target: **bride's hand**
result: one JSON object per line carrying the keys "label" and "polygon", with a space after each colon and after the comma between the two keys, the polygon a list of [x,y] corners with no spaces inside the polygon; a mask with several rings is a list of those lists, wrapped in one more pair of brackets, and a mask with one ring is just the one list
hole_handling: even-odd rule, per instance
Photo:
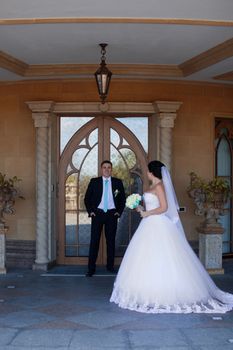
{"label": "bride's hand", "polygon": [[136,206],[136,211],[140,213],[145,209],[140,205],[139,204],[137,208]]}
{"label": "bride's hand", "polygon": [[149,215],[148,211],[140,211],[140,216],[143,218],[150,216]]}

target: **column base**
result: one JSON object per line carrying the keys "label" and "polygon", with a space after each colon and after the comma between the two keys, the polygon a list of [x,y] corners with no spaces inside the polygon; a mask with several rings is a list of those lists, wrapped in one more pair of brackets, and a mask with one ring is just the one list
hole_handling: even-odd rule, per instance
{"label": "column base", "polygon": [[0,275],[5,274],[7,273],[6,268],[4,268],[0,267]]}
{"label": "column base", "polygon": [[40,271],[47,271],[48,269],[48,263],[34,263],[32,267],[32,270],[37,271],[37,270]]}

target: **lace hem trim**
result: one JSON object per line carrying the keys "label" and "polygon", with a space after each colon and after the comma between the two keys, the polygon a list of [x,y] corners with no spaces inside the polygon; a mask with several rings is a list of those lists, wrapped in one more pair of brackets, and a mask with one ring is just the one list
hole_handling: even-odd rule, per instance
{"label": "lace hem trim", "polygon": [[148,304],[147,303],[141,304],[131,298],[127,298],[123,297],[122,293],[114,291],[109,302],[113,302],[123,309],[128,309],[134,311],[145,313],[205,313],[225,313],[233,309],[233,304],[225,304],[215,299],[211,298],[204,302],[200,302],[189,304],[175,304],[171,305],[167,304],[162,305],[158,303]]}

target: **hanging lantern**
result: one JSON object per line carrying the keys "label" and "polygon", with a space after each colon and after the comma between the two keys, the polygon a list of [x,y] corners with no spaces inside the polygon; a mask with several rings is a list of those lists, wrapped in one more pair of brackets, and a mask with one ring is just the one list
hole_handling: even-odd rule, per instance
{"label": "hanging lantern", "polygon": [[108,44],[104,43],[100,44],[99,44],[101,48],[101,61],[100,66],[95,73],[95,77],[98,89],[98,92],[100,96],[102,104],[103,103],[104,104],[108,94],[110,84],[112,73],[107,67],[106,64],[105,59],[106,61],[105,53],[106,55],[106,49],[105,49]]}

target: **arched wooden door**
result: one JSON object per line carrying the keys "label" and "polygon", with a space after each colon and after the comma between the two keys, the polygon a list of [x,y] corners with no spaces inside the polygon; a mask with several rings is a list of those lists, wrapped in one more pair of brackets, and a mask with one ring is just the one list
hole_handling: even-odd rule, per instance
{"label": "arched wooden door", "polygon": [[[90,238],[90,227],[91,221],[87,214],[84,204],[84,197],[89,182],[92,177],[96,177],[100,175],[99,171],[101,162],[105,159],[110,159],[113,164],[113,175],[122,179],[124,184],[125,190],[127,195],[133,192],[143,193],[143,185],[146,181],[147,161],[147,156],[145,151],[135,135],[124,125],[112,117],[106,116],[99,116],[94,118],[79,129],[72,137],[66,146],[61,155],[59,163],[59,206],[58,210],[59,216],[58,258],[57,260],[59,264],[87,264]],[[138,214],[126,208],[123,214],[119,221],[116,239],[116,257],[115,262],[119,263],[124,253],[134,231],[138,224],[139,220]],[[102,235],[98,259],[97,264],[106,264],[106,245],[104,239],[104,235]]]}

